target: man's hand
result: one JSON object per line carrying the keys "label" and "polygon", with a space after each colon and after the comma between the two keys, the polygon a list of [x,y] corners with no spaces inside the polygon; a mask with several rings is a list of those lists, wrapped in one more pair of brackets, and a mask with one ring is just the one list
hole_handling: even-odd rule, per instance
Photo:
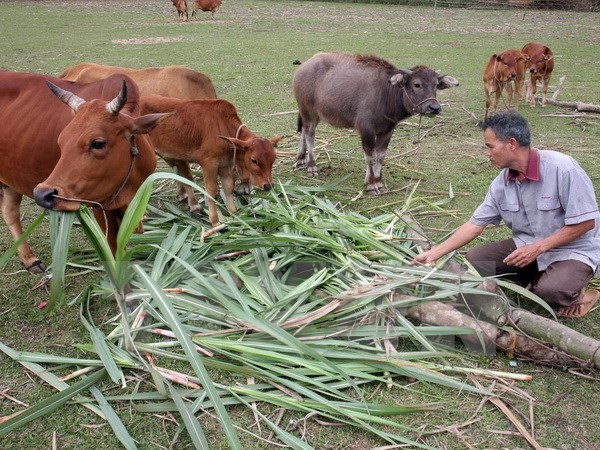
{"label": "man's hand", "polygon": [[543,251],[538,243],[531,243],[518,248],[506,257],[503,262],[508,265],[517,267],[522,268],[534,262],[539,255],[543,253]]}
{"label": "man's hand", "polygon": [[433,249],[424,252],[416,256],[409,264],[410,265],[430,265],[434,263],[438,259],[433,253]]}

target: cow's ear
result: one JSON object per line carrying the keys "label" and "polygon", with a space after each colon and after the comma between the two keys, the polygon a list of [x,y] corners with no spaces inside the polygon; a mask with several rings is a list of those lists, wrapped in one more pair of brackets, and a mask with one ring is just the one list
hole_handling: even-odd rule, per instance
{"label": "cow's ear", "polygon": [[283,139],[283,135],[278,135],[271,138],[270,141],[273,146],[273,147],[277,147],[277,144]]}
{"label": "cow's ear", "polygon": [[439,77],[438,78],[438,84],[437,89],[441,90],[453,87],[459,86],[459,81],[453,77],[446,75],[445,76]]}
{"label": "cow's ear", "polygon": [[499,55],[495,54],[491,57],[497,60],[498,62],[502,61],[501,55]]}
{"label": "cow's ear", "polygon": [[233,146],[235,148],[242,149],[240,150],[245,150],[247,146],[246,142],[236,138],[224,136],[222,136],[220,134],[219,138],[229,141]]}
{"label": "cow's ear", "polygon": [[[154,113],[145,115],[132,119],[133,123],[130,129],[131,133],[136,134],[146,134],[153,130],[158,124],[161,121],[173,113]],[[120,117],[125,116],[130,117],[122,113],[121,112]]]}

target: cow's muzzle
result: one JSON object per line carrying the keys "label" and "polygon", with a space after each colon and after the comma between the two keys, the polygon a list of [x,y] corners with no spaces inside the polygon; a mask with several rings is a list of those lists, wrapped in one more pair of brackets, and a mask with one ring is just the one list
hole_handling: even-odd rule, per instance
{"label": "cow's muzzle", "polygon": [[47,209],[53,209],[56,201],[56,196],[59,192],[55,189],[37,186],[33,191],[34,197],[35,202],[40,206]]}
{"label": "cow's muzzle", "polygon": [[273,186],[271,185],[273,184],[265,183],[263,186],[263,190],[267,191],[271,190]]}

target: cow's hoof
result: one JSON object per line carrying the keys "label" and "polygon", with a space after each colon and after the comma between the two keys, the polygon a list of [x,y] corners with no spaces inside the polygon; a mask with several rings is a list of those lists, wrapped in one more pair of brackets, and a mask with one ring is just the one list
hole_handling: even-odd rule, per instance
{"label": "cow's hoof", "polygon": [[32,273],[42,273],[46,272],[46,268],[44,264],[38,259],[39,260],[36,260],[28,266],[26,267],[27,271],[28,271]]}
{"label": "cow's hoof", "polygon": [[318,170],[316,166],[311,166],[313,167],[307,167],[307,170],[308,176],[313,177],[317,177],[318,175]]}
{"label": "cow's hoof", "polygon": [[199,206],[195,206],[190,209],[190,214],[194,217],[199,218],[203,216],[204,216],[204,214],[201,207]]}

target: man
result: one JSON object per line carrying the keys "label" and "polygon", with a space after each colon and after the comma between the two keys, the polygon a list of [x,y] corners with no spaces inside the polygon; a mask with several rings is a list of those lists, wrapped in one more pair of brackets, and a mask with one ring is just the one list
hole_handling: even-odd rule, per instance
{"label": "man", "polygon": [[548,303],[563,317],[581,317],[588,313],[600,296],[600,291],[584,288],[596,271],[600,262],[600,218],[593,185],[589,177],[573,158],[558,152],[531,148],[529,127],[524,118],[517,113],[507,112],[491,116],[483,122],[484,138],[487,154],[492,164],[502,170],[492,183],[483,203],[476,209],[469,221],[465,223],[447,240],[416,257],[411,264],[430,264],[450,252],[464,246],[480,235],[487,225],[499,224],[502,219],[512,232],[513,238],[479,246],[469,251],[466,257],[482,276],[502,275],[523,286],[530,285],[530,290]]}

